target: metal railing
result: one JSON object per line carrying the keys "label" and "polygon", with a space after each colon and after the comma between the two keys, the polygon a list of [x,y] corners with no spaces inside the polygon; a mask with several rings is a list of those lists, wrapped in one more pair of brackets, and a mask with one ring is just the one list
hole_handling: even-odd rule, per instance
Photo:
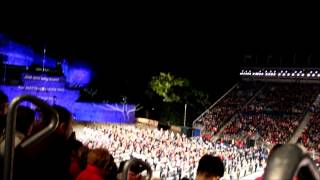
{"label": "metal railing", "polygon": [[18,106],[21,102],[28,101],[40,108],[40,110],[48,114],[49,120],[48,126],[43,129],[25,140],[19,145],[23,149],[34,144],[39,142],[53,132],[54,132],[58,125],[59,121],[58,115],[56,111],[49,105],[45,102],[38,98],[34,96],[28,95],[23,95],[17,97],[13,99],[9,107],[6,123],[5,143],[4,162],[4,174],[3,178],[6,180],[12,180],[13,176],[13,169],[14,151],[16,124],[17,110]]}
{"label": "metal railing", "polygon": [[141,159],[134,158],[129,160],[125,163],[124,168],[122,172],[122,180],[128,180],[130,168],[133,166],[131,165],[141,165],[143,169],[147,170],[147,173],[146,180],[151,180],[152,176],[152,170],[150,166],[147,162],[141,160]]}
{"label": "metal railing", "polygon": [[310,156],[301,149],[298,145],[290,144],[285,144],[278,149],[273,152],[268,159],[267,166],[264,174],[263,179],[270,180],[292,180],[295,176],[300,180],[320,180],[320,175],[318,171],[316,166]]}
{"label": "metal railing", "polygon": [[217,100],[208,108],[193,121],[193,127],[194,127],[196,122],[200,120],[198,119],[200,119],[207,113],[219,102],[226,96],[234,89],[237,87],[239,86],[237,85],[241,84],[239,82],[235,84],[225,93]]}

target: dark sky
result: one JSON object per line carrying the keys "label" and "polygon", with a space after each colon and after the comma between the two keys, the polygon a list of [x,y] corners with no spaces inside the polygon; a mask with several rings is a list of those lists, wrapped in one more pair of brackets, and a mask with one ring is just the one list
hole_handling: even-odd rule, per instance
{"label": "dark sky", "polygon": [[[188,20],[175,19],[159,21],[153,20],[143,22],[133,21],[129,23],[120,21],[115,24],[111,24],[107,21],[94,24],[82,22],[68,26],[51,25],[56,28],[44,27],[45,31],[40,29],[21,31],[3,31],[17,41],[33,46],[37,52],[42,52],[42,48],[46,43],[48,55],[58,58],[65,57],[70,60],[80,59],[88,62],[95,72],[95,84],[101,87],[105,86],[102,91],[111,92],[138,92],[143,90],[151,76],[157,74],[161,71],[169,71],[190,79],[195,86],[208,91],[212,94],[218,95],[238,81],[238,74],[240,66],[318,66],[318,45],[315,31],[307,21],[302,24],[285,19],[276,23],[260,19],[250,21],[231,18],[222,20],[210,19],[200,20],[192,18]],[[244,60],[245,54],[250,54],[253,58]],[[295,64],[292,59],[295,53],[297,54]],[[309,63],[305,61],[311,54],[311,58]],[[266,59],[271,54],[273,58]],[[297,25],[303,28],[298,29]],[[280,56],[282,60],[280,65]]]}

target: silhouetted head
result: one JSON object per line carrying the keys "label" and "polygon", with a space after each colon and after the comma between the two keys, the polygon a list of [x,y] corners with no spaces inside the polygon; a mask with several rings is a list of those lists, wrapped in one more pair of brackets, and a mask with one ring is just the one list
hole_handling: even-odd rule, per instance
{"label": "silhouetted head", "polygon": [[269,157],[278,149],[284,145],[282,144],[275,144],[270,151],[268,157]]}
{"label": "silhouetted head", "polygon": [[202,156],[202,157],[199,162],[197,172],[196,180],[217,180],[224,176],[224,165],[221,159],[218,157],[206,154],[207,155]]}
{"label": "silhouetted head", "polygon": [[19,106],[17,110],[16,127],[17,131],[18,131],[25,135],[30,135],[32,130],[33,125],[35,121],[35,112],[30,108],[23,106]]}
{"label": "silhouetted head", "polygon": [[0,90],[0,116],[3,115],[7,114],[8,108],[8,97],[5,93]]}
{"label": "silhouetted head", "polygon": [[102,148],[98,148],[89,151],[87,159],[87,163],[95,166],[101,169],[104,169],[108,167],[112,160],[112,157],[108,150]]}

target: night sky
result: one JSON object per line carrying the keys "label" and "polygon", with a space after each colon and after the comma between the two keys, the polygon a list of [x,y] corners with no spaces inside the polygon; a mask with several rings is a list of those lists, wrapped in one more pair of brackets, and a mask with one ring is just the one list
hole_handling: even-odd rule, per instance
{"label": "night sky", "polygon": [[[141,94],[145,89],[152,75],[157,75],[160,71],[170,72],[189,79],[194,87],[204,90],[213,96],[217,97],[239,80],[238,74],[241,66],[303,67],[319,67],[319,55],[315,44],[316,40],[314,35],[305,31],[298,32],[292,29],[291,25],[284,27],[280,24],[266,24],[262,22],[258,25],[243,22],[232,24],[216,22],[207,23],[192,21],[192,23],[185,22],[181,23],[169,22],[171,23],[151,23],[152,25],[131,24],[118,26],[98,25],[85,27],[85,23],[71,28],[67,27],[49,31],[27,31],[23,32],[3,31],[14,40],[32,46],[36,51],[41,53],[45,44],[47,48],[47,54],[56,58],[66,58],[71,61],[81,60],[89,64],[95,72],[91,86],[99,89],[107,94]],[[252,58],[243,58],[248,54]],[[310,61],[305,60],[311,56]],[[292,61],[295,55],[296,60]]]}

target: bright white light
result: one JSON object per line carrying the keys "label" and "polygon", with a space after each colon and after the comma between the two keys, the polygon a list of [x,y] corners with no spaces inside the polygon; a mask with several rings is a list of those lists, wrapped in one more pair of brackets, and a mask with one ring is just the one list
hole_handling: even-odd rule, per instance
{"label": "bright white light", "polygon": [[299,77],[300,75],[298,72],[297,76]]}
{"label": "bright white light", "polygon": [[296,73],[292,73],[291,76],[294,76],[295,74]]}
{"label": "bright white light", "polygon": [[315,77],[315,74],[313,72],[312,77]]}
{"label": "bright white light", "polygon": [[306,75],[304,73],[300,76],[304,77]]}
{"label": "bright white light", "polygon": [[307,77],[310,77],[310,74],[308,72]]}

